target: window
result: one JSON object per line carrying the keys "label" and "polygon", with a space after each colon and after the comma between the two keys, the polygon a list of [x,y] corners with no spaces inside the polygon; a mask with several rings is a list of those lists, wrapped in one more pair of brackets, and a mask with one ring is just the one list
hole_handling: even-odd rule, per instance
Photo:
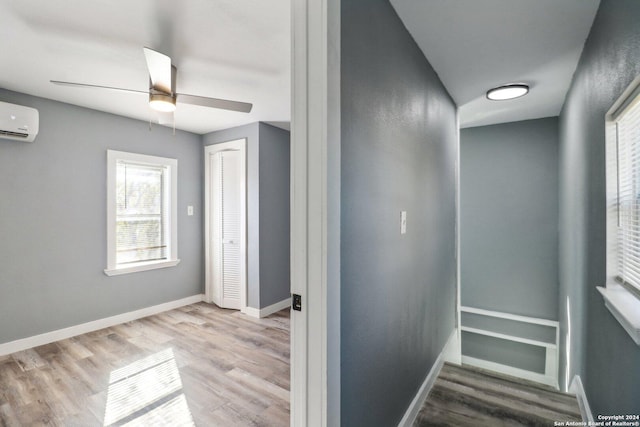
{"label": "window", "polygon": [[604,297],[606,306],[632,337],[636,343],[640,345],[640,77],[628,88],[610,110],[606,117],[606,163],[607,207],[607,281],[606,288],[598,288]]}
{"label": "window", "polygon": [[108,254],[106,275],[115,275],[173,266],[179,262],[177,256],[177,160],[166,158],[109,150],[107,154],[107,222]]}

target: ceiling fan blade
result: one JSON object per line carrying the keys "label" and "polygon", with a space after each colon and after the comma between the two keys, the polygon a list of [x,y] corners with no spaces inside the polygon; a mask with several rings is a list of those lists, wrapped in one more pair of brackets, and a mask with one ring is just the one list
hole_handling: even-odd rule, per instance
{"label": "ceiling fan blade", "polygon": [[153,88],[169,94],[173,93],[172,80],[172,72],[171,57],[146,47],[143,48],[143,49],[152,85]]}
{"label": "ceiling fan blade", "polygon": [[74,87],[91,88],[105,89],[110,90],[128,92],[145,94],[149,94],[147,91],[143,91],[121,88],[111,87],[98,85],[79,83],[60,81],[54,80],[50,80],[51,83],[58,85]]}
{"label": "ceiling fan blade", "polygon": [[206,97],[184,94],[177,94],[177,102],[213,108],[249,113],[252,108],[252,104],[236,101]]}

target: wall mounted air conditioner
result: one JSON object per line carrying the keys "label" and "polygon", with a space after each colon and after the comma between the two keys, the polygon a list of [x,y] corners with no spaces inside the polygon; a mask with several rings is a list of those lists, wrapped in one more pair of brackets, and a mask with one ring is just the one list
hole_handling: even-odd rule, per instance
{"label": "wall mounted air conditioner", "polygon": [[18,140],[19,141],[30,142],[34,141],[39,129],[39,113],[36,109],[28,107],[7,103],[0,101],[0,139]]}

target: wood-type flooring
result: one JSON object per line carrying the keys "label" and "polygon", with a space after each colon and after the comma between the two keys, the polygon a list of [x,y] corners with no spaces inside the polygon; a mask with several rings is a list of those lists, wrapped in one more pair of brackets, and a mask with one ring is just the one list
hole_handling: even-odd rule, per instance
{"label": "wood-type flooring", "polygon": [[446,363],[443,367],[417,417],[413,427],[432,426],[454,426],[458,427],[471,426],[554,426],[554,421],[582,421],[578,405],[575,396],[561,393],[549,388],[525,381],[466,366],[457,366]]}
{"label": "wood-type flooring", "polygon": [[289,341],[289,309],[262,319],[256,319],[232,310],[225,310],[209,304],[198,303],[156,315],[5,356],[0,356],[0,426],[105,426],[109,425],[172,426],[289,426]]}

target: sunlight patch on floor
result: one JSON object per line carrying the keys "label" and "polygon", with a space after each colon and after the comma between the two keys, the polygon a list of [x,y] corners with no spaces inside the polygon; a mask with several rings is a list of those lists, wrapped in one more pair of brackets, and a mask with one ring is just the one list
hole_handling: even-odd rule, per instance
{"label": "sunlight patch on floor", "polygon": [[195,425],[182,389],[182,383],[172,349],[169,348],[137,361],[122,368],[113,371],[110,377],[104,422],[104,426],[119,425],[156,425],[189,426]]}

